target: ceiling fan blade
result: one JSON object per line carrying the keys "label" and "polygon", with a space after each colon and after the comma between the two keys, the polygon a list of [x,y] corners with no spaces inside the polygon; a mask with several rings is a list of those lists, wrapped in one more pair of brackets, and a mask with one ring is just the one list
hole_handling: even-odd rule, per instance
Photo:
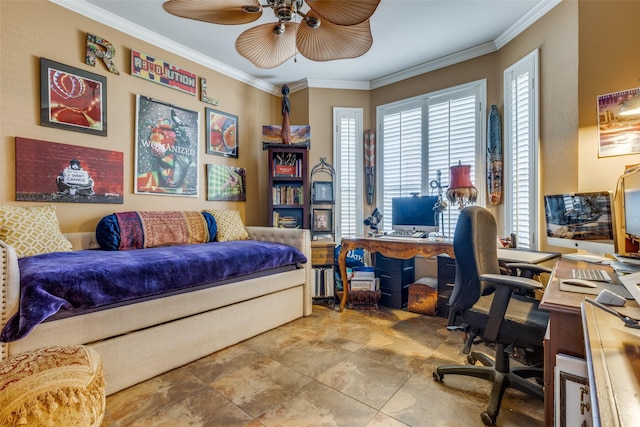
{"label": "ceiling fan blade", "polygon": [[315,12],[322,18],[335,24],[344,26],[355,25],[363,22],[370,18],[375,11],[381,0],[351,0],[347,1],[325,0],[305,0],[311,10]]}
{"label": "ceiling fan blade", "polygon": [[166,12],[177,16],[216,24],[231,25],[246,24],[259,19],[262,13],[262,8],[258,0],[170,0],[165,2],[162,6]]}
{"label": "ceiling fan blade", "polygon": [[[342,26],[336,25],[324,20],[318,28],[313,28],[305,23],[305,20],[299,25],[296,37],[298,51],[307,58],[316,61],[326,61],[338,59],[355,58],[365,54],[371,47],[373,40],[370,28],[370,22],[367,20],[359,24],[348,26]],[[311,12],[308,16],[312,16]]]}
{"label": "ceiling fan blade", "polygon": [[[295,44],[297,23],[269,23],[256,26],[245,31],[240,35],[236,41],[236,48],[239,53],[259,68],[273,68],[279,66],[295,55],[296,51]],[[273,29],[279,26],[284,26],[284,32],[279,34]]]}

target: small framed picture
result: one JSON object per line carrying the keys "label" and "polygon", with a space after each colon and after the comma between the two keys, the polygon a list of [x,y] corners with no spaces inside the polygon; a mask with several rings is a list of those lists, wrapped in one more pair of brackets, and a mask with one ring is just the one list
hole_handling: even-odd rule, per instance
{"label": "small framed picture", "polygon": [[333,203],[333,182],[318,181],[314,181],[312,186],[313,194],[312,203]]}
{"label": "small framed picture", "polygon": [[312,231],[317,232],[332,232],[332,209],[313,209],[312,226]]}
{"label": "small framed picture", "polygon": [[238,117],[234,115],[215,110],[210,108],[206,108],[206,153],[211,154],[234,158],[238,158]]}
{"label": "small framed picture", "polygon": [[107,101],[106,78],[102,76],[59,63],[40,57],[40,98],[41,125],[102,136],[107,136]]}

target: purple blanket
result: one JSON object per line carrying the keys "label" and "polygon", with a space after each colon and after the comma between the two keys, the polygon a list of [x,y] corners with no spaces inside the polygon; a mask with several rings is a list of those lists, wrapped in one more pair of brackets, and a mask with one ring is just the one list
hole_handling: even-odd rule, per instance
{"label": "purple blanket", "polygon": [[168,292],[237,277],[277,267],[306,262],[306,256],[296,249],[283,244],[247,240],[162,247],[125,251],[86,250],[43,254],[19,259],[21,291],[19,312],[10,319],[1,332],[0,341],[5,342],[15,341],[27,335],[35,326],[62,309],[68,310],[92,308],[128,300],[162,294]]}

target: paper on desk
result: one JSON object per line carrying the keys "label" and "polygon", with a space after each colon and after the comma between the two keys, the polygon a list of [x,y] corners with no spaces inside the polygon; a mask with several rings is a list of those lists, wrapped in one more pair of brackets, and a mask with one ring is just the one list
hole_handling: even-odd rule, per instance
{"label": "paper on desk", "polygon": [[638,286],[640,283],[640,272],[635,272],[637,273],[633,273],[619,276],[619,279],[624,286],[634,298],[636,302],[640,305],[640,289]]}

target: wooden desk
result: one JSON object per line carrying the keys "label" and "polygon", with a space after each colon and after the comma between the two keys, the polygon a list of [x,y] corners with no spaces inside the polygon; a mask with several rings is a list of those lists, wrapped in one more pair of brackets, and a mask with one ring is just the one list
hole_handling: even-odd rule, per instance
{"label": "wooden desk", "polygon": [[[581,314],[581,305],[585,297],[595,297],[591,295],[574,292],[564,292],[559,289],[559,279],[570,277],[570,269],[576,268],[603,269],[609,271],[616,280],[611,268],[605,265],[593,264],[561,258],[557,262],[540,303],[540,308],[549,312],[549,323],[544,344],[544,389],[545,425],[554,426],[554,374],[556,362],[556,354],[560,353],[585,359],[585,345]],[[636,303],[629,300],[628,305],[633,305]]]}
{"label": "wooden desk", "polygon": [[380,238],[344,238],[341,243],[341,249],[338,258],[338,264],[343,285],[343,293],[339,311],[343,311],[348,299],[349,288],[346,271],[346,255],[349,250],[361,248],[367,250],[372,253],[378,252],[389,257],[403,259],[408,259],[419,255],[427,258],[445,253],[454,258],[453,245],[451,240],[438,242],[425,239],[414,239],[410,240],[406,239]]}
{"label": "wooden desk", "polygon": [[[637,396],[640,392],[640,330],[625,327],[621,320],[589,303],[583,302],[582,307],[583,330],[586,338],[586,352],[589,375],[589,394],[594,426],[637,426],[640,419],[640,400]],[[635,310],[634,317],[638,315],[640,309],[625,307],[626,310]]]}

